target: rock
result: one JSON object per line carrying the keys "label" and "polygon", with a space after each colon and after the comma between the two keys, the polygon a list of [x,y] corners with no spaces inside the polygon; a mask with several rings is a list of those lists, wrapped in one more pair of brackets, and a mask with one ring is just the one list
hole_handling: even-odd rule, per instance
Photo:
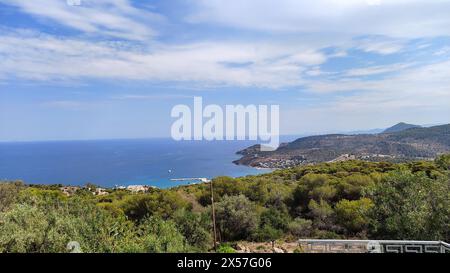
{"label": "rock", "polygon": [[283,249],[275,247],[273,249],[274,254],[275,253],[285,253]]}
{"label": "rock", "polygon": [[240,251],[241,250],[245,250],[245,246],[241,244],[238,243],[236,246],[236,250]]}
{"label": "rock", "polygon": [[250,249],[244,245],[243,244],[239,244],[239,242],[236,246],[236,250],[240,253],[250,253]]}

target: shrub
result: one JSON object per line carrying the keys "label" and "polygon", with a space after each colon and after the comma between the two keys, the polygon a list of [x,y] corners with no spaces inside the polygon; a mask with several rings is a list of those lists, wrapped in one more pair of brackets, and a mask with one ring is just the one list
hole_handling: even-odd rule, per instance
{"label": "shrub", "polygon": [[344,199],[338,202],[335,207],[336,219],[337,223],[343,226],[350,234],[354,234],[360,232],[364,230],[368,227],[370,221],[369,212],[373,207],[373,203],[370,199],[366,198],[361,198],[363,199],[351,201]]}
{"label": "shrub", "polygon": [[83,252],[120,252],[122,246],[128,244],[128,240],[134,237],[133,225],[123,217],[114,217],[109,213],[95,206],[92,202],[88,202],[78,198],[56,203],[53,199],[49,204],[47,198],[35,198],[32,204],[26,203],[18,204],[6,212],[0,214],[0,252],[25,252],[29,253],[38,252],[67,252],[66,246],[71,241],[78,241]]}
{"label": "shrub", "polygon": [[375,204],[371,215],[374,220],[374,234],[379,238],[393,239],[418,240],[446,240],[450,239],[450,182],[446,179],[432,179],[422,173],[418,173],[414,174],[409,171],[397,171],[386,177],[382,182],[377,185],[371,193],[371,198]]}
{"label": "shrub", "polygon": [[358,200],[362,196],[364,188],[370,187],[374,185],[374,181],[370,176],[366,175],[354,174],[356,175],[351,175],[342,179],[342,182],[338,183],[339,191],[339,199]]}
{"label": "shrub", "polygon": [[257,229],[252,235],[251,238],[252,239],[259,242],[271,242],[276,240],[282,237],[283,235],[283,231],[275,228],[269,225],[265,224]]}
{"label": "shrub", "polygon": [[209,249],[212,245],[213,241],[211,234],[211,219],[208,214],[204,213],[204,214],[195,213],[188,211],[184,209],[176,211],[173,217],[174,220],[178,229],[181,233],[186,239],[189,244],[201,250],[205,250]]}
{"label": "shrub", "polygon": [[333,220],[332,217],[334,212],[331,206],[325,201],[321,200],[320,202],[316,202],[315,200],[310,200],[309,204],[308,205],[309,211],[310,209],[309,215],[313,220],[313,225],[318,228],[321,229],[326,229],[331,228]]}
{"label": "shrub", "polygon": [[300,218],[296,218],[295,220],[290,223],[289,222],[288,228],[289,232],[294,236],[299,238],[310,237],[312,232],[312,221],[310,220]]}
{"label": "shrub", "polygon": [[140,252],[155,253],[176,253],[185,252],[190,249],[181,233],[177,230],[176,225],[173,221],[169,220],[164,220],[159,217],[148,217],[142,221],[138,228],[139,239],[141,247]]}
{"label": "shrub", "polygon": [[59,215],[54,213],[50,215],[45,213],[37,208],[30,205],[17,205],[7,212],[0,214],[0,252],[28,253],[47,252],[64,252],[66,246],[69,241],[73,240],[76,234],[76,230],[71,225],[71,223]]}
{"label": "shrub", "polygon": [[450,154],[444,154],[446,155],[442,155],[437,158],[436,158],[435,162],[437,166],[445,170],[450,170]]}
{"label": "shrub", "polygon": [[14,203],[17,201],[19,194],[20,191],[25,187],[23,183],[24,182],[19,181],[13,182],[6,182],[0,181],[0,212],[5,211]]}
{"label": "shrub", "polygon": [[222,235],[222,239],[229,240],[235,240],[246,239],[258,227],[258,217],[255,204],[251,202],[248,198],[243,195],[239,195],[237,196],[225,196],[222,201],[216,204],[216,218],[219,230]]}
{"label": "shrub", "polygon": [[169,218],[176,210],[184,208],[189,209],[190,207],[188,203],[182,199],[178,193],[169,191],[164,192],[160,191],[158,192],[143,194],[131,195],[126,198],[121,202],[120,207],[124,212],[126,216],[133,220],[138,222],[148,216],[156,215],[161,217],[165,219]]}
{"label": "shrub", "polygon": [[226,244],[222,244],[218,247],[217,252],[218,253],[236,253],[236,251],[233,247],[232,248],[230,244],[224,243]]}
{"label": "shrub", "polygon": [[278,230],[285,231],[287,230],[288,226],[289,223],[291,219],[286,209],[282,208],[276,209],[278,208],[271,207],[263,212],[260,217],[260,225],[262,226],[267,225],[272,227]]}

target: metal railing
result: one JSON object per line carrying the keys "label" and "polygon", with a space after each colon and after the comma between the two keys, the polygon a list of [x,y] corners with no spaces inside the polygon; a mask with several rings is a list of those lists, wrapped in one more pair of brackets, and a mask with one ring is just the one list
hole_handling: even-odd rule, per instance
{"label": "metal railing", "polygon": [[305,252],[320,253],[450,253],[450,244],[440,241],[414,241],[392,240],[318,240],[302,239],[297,241],[299,245]]}

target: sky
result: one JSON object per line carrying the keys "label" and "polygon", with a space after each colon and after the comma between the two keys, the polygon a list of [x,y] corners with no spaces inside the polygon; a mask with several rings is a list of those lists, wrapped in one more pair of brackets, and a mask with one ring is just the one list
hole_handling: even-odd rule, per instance
{"label": "sky", "polygon": [[170,115],[172,107],[178,104],[193,105],[193,96],[202,96],[205,104],[273,104],[280,105],[281,133],[294,135],[351,131],[385,128],[401,121],[416,124],[444,124],[450,121],[450,0],[440,0],[235,0],[147,0],[0,0],[0,141],[20,141],[168,137],[173,119]]}

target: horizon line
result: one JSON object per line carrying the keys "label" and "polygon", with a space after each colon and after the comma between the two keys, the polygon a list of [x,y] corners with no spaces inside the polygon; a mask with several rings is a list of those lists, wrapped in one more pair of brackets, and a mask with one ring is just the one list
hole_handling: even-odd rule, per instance
{"label": "horizon line", "polygon": [[[147,137],[122,137],[100,138],[94,138],[86,139],[88,138],[72,139],[63,139],[23,140],[0,140],[0,144],[11,143],[25,143],[48,142],[72,142],[95,141],[103,141],[126,140],[143,140],[172,139],[172,136],[149,136]],[[285,134],[280,134],[279,137],[298,137],[315,136],[333,134],[377,134],[375,133],[369,133],[370,131],[383,130],[390,128],[391,127],[385,128],[359,129],[349,131],[345,130],[337,130],[317,132],[310,132],[291,134],[293,133]],[[247,139],[241,140],[233,139],[235,140],[214,140],[210,141],[202,139],[203,140],[188,140],[198,142],[205,141],[209,142],[218,141],[224,142],[225,141],[259,141]],[[444,122],[446,123],[426,124],[417,125],[426,128],[437,126],[448,125],[450,122]],[[403,122],[400,122],[393,125],[394,126]],[[244,136],[247,138],[250,136]],[[173,140],[177,142],[179,141]]]}

